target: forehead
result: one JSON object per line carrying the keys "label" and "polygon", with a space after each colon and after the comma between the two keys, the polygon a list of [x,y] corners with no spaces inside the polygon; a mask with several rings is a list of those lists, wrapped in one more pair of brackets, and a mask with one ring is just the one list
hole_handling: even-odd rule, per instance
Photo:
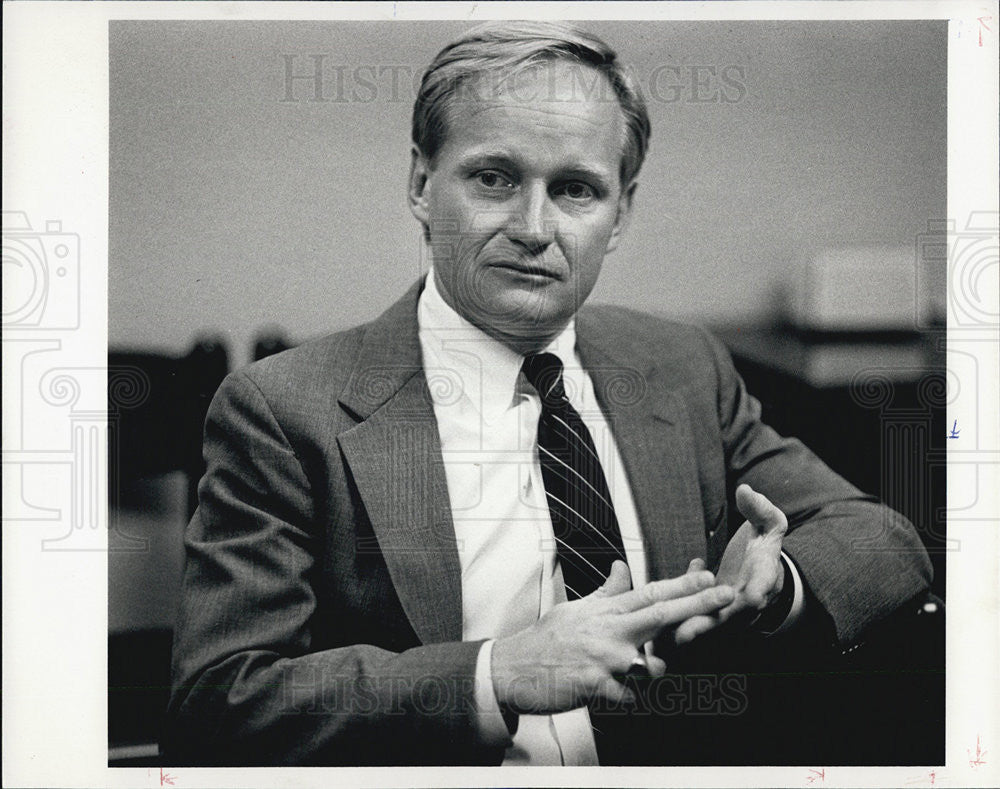
{"label": "forehead", "polygon": [[623,152],[626,129],[620,104],[610,81],[596,68],[584,64],[549,60],[502,71],[481,72],[460,83],[448,104],[442,149],[467,148],[485,144],[530,147],[534,145],[572,149],[575,154],[592,159],[611,159],[610,165],[617,171]]}

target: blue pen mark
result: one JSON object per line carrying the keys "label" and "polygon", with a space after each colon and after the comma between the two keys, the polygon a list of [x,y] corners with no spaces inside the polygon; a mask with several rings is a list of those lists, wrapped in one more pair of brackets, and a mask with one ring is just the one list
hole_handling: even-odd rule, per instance
{"label": "blue pen mark", "polygon": [[953,427],[949,436],[947,437],[950,439],[958,439],[960,430],[957,427],[957,419],[953,422]]}

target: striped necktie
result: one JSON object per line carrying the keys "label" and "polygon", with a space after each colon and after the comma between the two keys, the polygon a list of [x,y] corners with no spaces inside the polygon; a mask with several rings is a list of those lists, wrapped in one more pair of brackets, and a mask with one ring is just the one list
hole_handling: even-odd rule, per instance
{"label": "striped necktie", "polygon": [[626,561],[621,535],[605,476],[590,433],[567,398],[563,382],[561,361],[553,353],[526,356],[522,368],[523,374],[540,395],[542,406],[538,429],[538,451],[543,480],[568,599],[573,600],[588,595],[603,584],[615,559]]}

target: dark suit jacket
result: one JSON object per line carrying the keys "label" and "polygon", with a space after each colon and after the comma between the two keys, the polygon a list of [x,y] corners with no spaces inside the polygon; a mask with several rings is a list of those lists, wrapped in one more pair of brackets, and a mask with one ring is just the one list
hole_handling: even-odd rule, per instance
{"label": "dark suit jacket", "polygon": [[[187,532],[187,564],[173,660],[174,684],[164,741],[165,755],[176,764],[499,764],[503,751],[476,743],[471,713],[474,666],[480,643],[462,643],[461,579],[439,439],[417,336],[418,283],[381,318],[266,359],[227,377],[211,406],[205,433],[206,474],[199,488],[200,504]],[[619,308],[585,307],[577,317],[578,349],[620,447],[639,515],[652,579],[679,576],[695,555],[717,565],[732,529],[733,491],[743,481],[765,494],[787,514],[791,525],[784,544],[830,624],[831,638],[848,648],[869,626],[929,585],[930,565],[912,525],[843,481],[796,440],[782,438],[759,421],[759,404],[747,394],[725,351],[706,332]]]}

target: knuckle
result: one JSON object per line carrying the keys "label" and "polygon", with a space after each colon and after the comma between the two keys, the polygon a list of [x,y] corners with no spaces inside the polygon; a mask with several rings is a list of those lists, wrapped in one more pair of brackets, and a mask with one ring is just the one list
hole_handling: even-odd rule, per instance
{"label": "knuckle", "polygon": [[635,647],[624,647],[616,653],[612,669],[615,671],[622,672],[627,670],[631,665],[636,655]]}
{"label": "knuckle", "polygon": [[639,591],[639,598],[643,605],[647,606],[655,603],[662,588],[658,582],[654,582],[646,585]]}
{"label": "knuckle", "polygon": [[602,697],[612,702],[618,702],[621,691],[621,687],[614,679],[607,678],[601,682],[597,689],[597,693]]}
{"label": "knuckle", "polygon": [[661,626],[670,621],[670,614],[672,607],[668,601],[660,601],[650,606],[649,611],[651,615],[651,619]]}
{"label": "knuckle", "polygon": [[599,688],[607,677],[606,671],[592,664],[582,672],[582,678],[586,687],[590,689],[594,689]]}
{"label": "knuckle", "polygon": [[672,600],[665,600],[657,603],[655,607],[656,616],[661,620],[669,620],[676,615],[677,604]]}
{"label": "knuckle", "polygon": [[608,611],[612,616],[617,617],[623,616],[629,613],[631,609],[630,608],[625,601],[616,601],[618,600],[612,602],[612,606]]}
{"label": "knuckle", "polygon": [[688,595],[695,593],[706,586],[703,572],[693,572],[682,577],[682,586],[681,590],[683,594]]}
{"label": "knuckle", "polygon": [[710,603],[716,599],[720,592],[720,587],[710,587],[701,590],[696,597],[696,600],[701,604]]}
{"label": "knuckle", "polygon": [[705,590],[703,598],[704,605],[709,609],[724,605],[731,600],[731,591],[725,588],[717,587]]}
{"label": "knuckle", "polygon": [[653,676],[662,676],[666,671],[666,662],[659,658],[654,656],[647,656],[647,662],[650,672]]}

